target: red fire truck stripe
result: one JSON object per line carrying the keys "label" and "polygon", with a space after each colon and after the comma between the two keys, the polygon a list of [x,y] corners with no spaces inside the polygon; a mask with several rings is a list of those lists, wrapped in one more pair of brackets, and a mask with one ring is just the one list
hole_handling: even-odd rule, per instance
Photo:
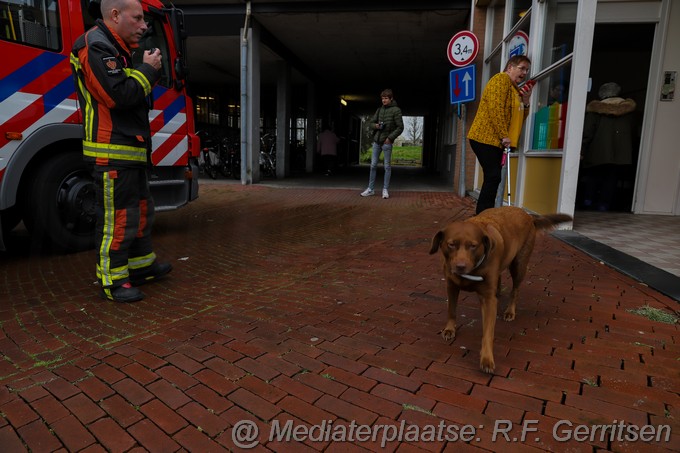
{"label": "red fire truck stripe", "polygon": [[13,52],[12,57],[3,59],[4,64],[0,65],[0,80],[6,77],[17,69],[22,67],[35,58],[36,58],[36,55],[40,55],[41,51],[33,52],[26,50],[20,52]]}
{"label": "red fire truck stripe", "polygon": [[163,127],[164,123],[163,112],[160,112],[150,123],[150,128],[153,134],[159,130]]}
{"label": "red fire truck stripe", "polygon": [[179,94],[173,90],[165,90],[162,96],[154,100],[154,108],[160,110],[164,110],[178,98]]}
{"label": "red fire truck stripe", "polygon": [[67,118],[66,118],[64,122],[67,123],[80,123],[81,119],[80,112],[81,111],[77,110],[76,111]]}
{"label": "red fire truck stripe", "polygon": [[71,79],[71,71],[67,60],[65,59],[62,64],[53,67],[49,70],[39,76],[20,90],[23,92],[36,93],[43,94],[55,87],[57,85],[64,81],[65,78]]}
{"label": "red fire truck stripe", "polygon": [[[185,136],[177,134],[171,134],[165,142],[155,150],[152,154],[152,161],[155,166],[172,151],[185,137]],[[176,164],[177,162],[173,163]]]}
{"label": "red fire truck stripe", "polygon": [[[35,122],[35,118],[42,116],[44,109],[42,97],[38,97],[36,100],[26,107],[13,117],[7,120],[6,124],[11,124],[12,131],[17,132],[23,132]],[[5,136],[1,136],[0,139],[0,148],[9,142]]]}

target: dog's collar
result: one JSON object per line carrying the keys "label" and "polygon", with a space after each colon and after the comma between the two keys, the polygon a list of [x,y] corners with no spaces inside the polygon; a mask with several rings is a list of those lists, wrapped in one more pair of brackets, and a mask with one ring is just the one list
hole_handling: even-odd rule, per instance
{"label": "dog's collar", "polygon": [[[455,274],[462,278],[473,281],[483,281],[483,277],[481,276],[466,274]],[[481,266],[481,265],[484,261],[486,257],[486,253],[484,253],[484,254],[480,259],[472,270],[473,271]]]}
{"label": "dog's collar", "polygon": [[483,281],[483,277],[474,275],[466,274],[455,274],[462,278],[473,281]]}

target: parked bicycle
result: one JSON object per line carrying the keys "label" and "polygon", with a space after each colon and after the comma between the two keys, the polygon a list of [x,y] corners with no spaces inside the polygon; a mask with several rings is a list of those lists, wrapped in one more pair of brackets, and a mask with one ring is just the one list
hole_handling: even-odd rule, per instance
{"label": "parked bicycle", "polygon": [[276,137],[273,135],[268,133],[260,136],[261,146],[259,159],[260,171],[262,176],[276,178]]}
{"label": "parked bicycle", "polygon": [[216,141],[204,131],[199,131],[195,134],[200,137],[201,149],[198,160],[199,162],[199,171],[204,174],[208,175],[212,179],[216,179],[218,170],[217,161],[218,163],[218,147]]}
{"label": "parked bicycle", "polygon": [[219,152],[219,171],[226,177],[231,177],[234,179],[240,179],[241,175],[240,144],[235,140],[229,137],[225,137],[221,140],[221,144]]}

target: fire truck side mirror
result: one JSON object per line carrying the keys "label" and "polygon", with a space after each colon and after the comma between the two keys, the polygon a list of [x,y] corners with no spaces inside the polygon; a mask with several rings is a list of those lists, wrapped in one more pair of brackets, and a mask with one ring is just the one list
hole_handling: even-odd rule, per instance
{"label": "fire truck side mirror", "polygon": [[175,71],[176,75],[179,80],[184,80],[188,77],[189,71],[188,67],[183,64],[182,59],[179,57],[175,59]]}
{"label": "fire truck side mirror", "polygon": [[[173,30],[175,47],[177,50],[178,55],[174,63],[175,73],[178,80],[185,80],[188,75],[188,66],[186,60],[186,40],[188,35],[186,31],[183,11],[174,7],[167,10],[169,13],[170,24]],[[176,85],[180,85],[179,84],[176,80]]]}

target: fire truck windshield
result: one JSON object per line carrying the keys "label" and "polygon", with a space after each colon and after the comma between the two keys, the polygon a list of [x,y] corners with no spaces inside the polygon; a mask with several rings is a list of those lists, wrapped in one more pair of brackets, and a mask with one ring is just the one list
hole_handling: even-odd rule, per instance
{"label": "fire truck windshield", "polygon": [[163,31],[163,23],[159,18],[152,14],[146,13],[145,17],[148,27],[147,31],[140,40],[138,48],[133,51],[133,63],[136,67],[142,63],[143,53],[147,50],[156,48],[160,50],[162,59],[161,77],[158,84],[170,89],[172,80],[171,73],[171,66],[169,58],[169,51],[167,41]]}

